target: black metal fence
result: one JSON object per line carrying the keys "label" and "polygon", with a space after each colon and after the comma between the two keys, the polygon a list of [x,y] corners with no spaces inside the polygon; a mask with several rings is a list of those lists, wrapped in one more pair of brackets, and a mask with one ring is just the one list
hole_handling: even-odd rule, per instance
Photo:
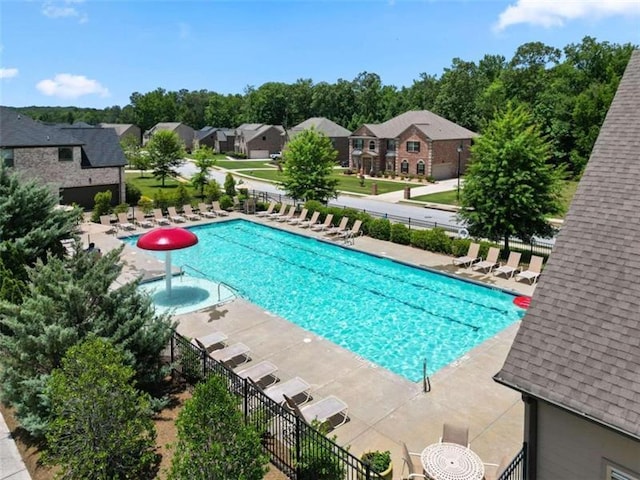
{"label": "black metal fence", "polygon": [[498,478],[498,480],[526,480],[525,471],[526,447],[520,451]]}
{"label": "black metal fence", "polygon": [[175,372],[181,376],[187,383],[194,385],[212,375],[216,375],[224,379],[230,392],[239,396],[242,411],[246,422],[253,425],[260,434],[263,447],[270,457],[271,462],[287,476],[295,480],[334,480],[338,479],[355,480],[370,480],[382,478],[376,473],[371,471],[369,466],[334,442],[318,429],[308,424],[293,413],[271,399],[257,386],[249,381],[238,376],[232,369],[213,359],[204,351],[194,345],[175,331],[170,342],[170,360]]}

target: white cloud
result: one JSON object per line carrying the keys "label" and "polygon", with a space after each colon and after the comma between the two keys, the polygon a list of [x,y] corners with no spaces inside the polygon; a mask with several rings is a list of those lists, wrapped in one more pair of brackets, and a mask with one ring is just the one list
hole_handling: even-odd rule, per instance
{"label": "white cloud", "polygon": [[49,0],[44,2],[42,8],[42,13],[47,17],[56,19],[59,18],[67,18],[69,17],[78,19],[79,23],[86,23],[88,20],[88,15],[80,10],[75,6],[84,2],[84,0],[64,0],[61,2],[56,2]]}
{"label": "white cloud", "polygon": [[5,78],[12,78],[17,76],[19,72],[17,68],[0,68],[0,79]]}
{"label": "white cloud", "polygon": [[103,97],[109,96],[109,92],[107,88],[103,87],[98,81],[90,79],[82,75],[75,75],[64,73],[60,74],[56,74],[53,79],[46,79],[39,82],[36,87],[39,91],[45,95],[58,97],[68,99],[74,99],[86,95],[97,94]]}
{"label": "white cloud", "polygon": [[548,0],[517,0],[514,5],[510,5],[500,14],[497,22],[494,26],[494,30],[501,31],[512,25],[523,23],[540,26],[547,28],[563,26],[565,22],[581,18],[596,19],[612,16],[631,16],[640,15],[640,2],[633,0],[572,0],[568,1]]}

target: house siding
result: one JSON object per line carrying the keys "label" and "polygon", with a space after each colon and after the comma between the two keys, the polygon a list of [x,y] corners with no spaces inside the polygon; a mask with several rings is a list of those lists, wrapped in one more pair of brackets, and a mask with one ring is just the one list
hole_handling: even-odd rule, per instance
{"label": "house siding", "polygon": [[190,152],[193,148],[195,132],[192,128],[184,124],[180,124],[175,130],[175,131],[183,141],[185,145],[186,150]]}
{"label": "house siding", "polygon": [[[409,168],[408,175],[417,176],[417,166],[419,159],[425,163],[425,175],[429,175],[429,166],[428,161],[430,157],[430,152],[431,146],[429,140],[414,127],[411,127],[400,135],[397,140],[397,154],[400,161],[396,163],[396,173],[401,174],[401,164],[402,160],[407,159],[409,164]],[[411,152],[407,150],[407,142],[420,142],[420,152]]]}
{"label": "house siding", "polygon": [[537,478],[532,480],[601,480],[605,478],[607,462],[622,467],[640,479],[640,441],[619,434],[614,431],[547,403],[540,401],[538,407],[538,425],[537,460],[536,464]]}
{"label": "house siding", "polygon": [[244,144],[245,150],[243,153],[250,157],[252,151],[268,151],[269,154],[281,151],[283,139],[282,138],[282,131],[275,127],[271,127],[260,133],[255,137]]}
{"label": "house siding", "polygon": [[119,141],[120,139],[122,141],[125,137],[129,136],[133,136],[136,140],[139,145],[141,144],[142,134],[141,130],[138,126],[132,125],[119,135]]}

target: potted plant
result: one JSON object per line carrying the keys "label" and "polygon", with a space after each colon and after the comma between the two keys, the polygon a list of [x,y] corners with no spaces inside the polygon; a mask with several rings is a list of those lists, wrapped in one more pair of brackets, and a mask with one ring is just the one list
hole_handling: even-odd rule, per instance
{"label": "potted plant", "polygon": [[362,454],[361,459],[363,462],[369,465],[372,471],[378,473],[380,477],[386,480],[392,480],[393,465],[392,464],[390,451],[382,451],[376,450],[374,451],[369,451]]}

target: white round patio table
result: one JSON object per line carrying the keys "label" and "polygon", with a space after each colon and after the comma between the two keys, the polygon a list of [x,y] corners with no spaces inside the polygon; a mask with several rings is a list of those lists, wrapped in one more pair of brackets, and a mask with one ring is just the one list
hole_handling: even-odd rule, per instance
{"label": "white round patio table", "polygon": [[484,473],[484,466],[480,457],[467,447],[458,444],[450,443],[438,443],[427,446],[421,454],[421,458],[424,469],[427,475],[434,480],[482,480]]}

